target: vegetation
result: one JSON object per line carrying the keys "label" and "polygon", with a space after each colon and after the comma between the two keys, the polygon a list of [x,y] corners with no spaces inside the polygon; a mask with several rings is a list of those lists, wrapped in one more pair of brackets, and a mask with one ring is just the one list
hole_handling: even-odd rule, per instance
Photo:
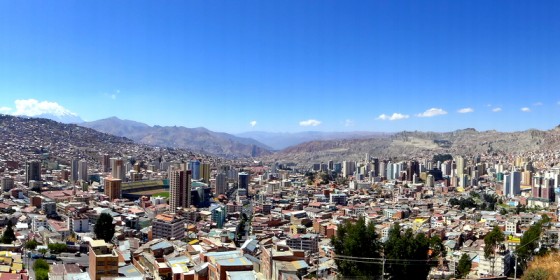
{"label": "vegetation", "polygon": [[450,154],[438,154],[433,156],[432,162],[439,162],[437,161],[443,162],[447,160],[453,160],[453,156]]}
{"label": "vegetation", "polygon": [[48,249],[49,249],[51,253],[56,254],[58,254],[62,252],[66,252],[67,250],[67,245],[63,243],[52,243],[48,245]]}
{"label": "vegetation", "polygon": [[112,239],[114,235],[115,231],[115,227],[113,223],[113,219],[112,216],[106,213],[102,213],[99,217],[94,227],[94,232],[96,236],[96,238],[105,240],[106,242],[110,242]]}
{"label": "vegetation", "polygon": [[[429,239],[422,233],[414,235],[412,229],[408,229],[402,234],[401,227],[396,223],[389,232],[389,237],[387,241],[384,245],[384,250],[386,258],[392,260],[388,263],[387,270],[394,279],[426,279],[429,273],[431,265],[436,264],[435,260],[444,252],[442,243],[440,239],[436,237]],[[432,255],[429,251],[433,251]]]}
{"label": "vegetation", "polygon": [[27,241],[24,246],[26,249],[31,250],[35,250],[37,248],[38,244],[39,243],[35,240],[34,239]]}
{"label": "vegetation", "polygon": [[13,228],[13,223],[9,220],[5,229],[4,232],[0,238],[0,243],[6,244],[10,244],[14,242],[16,239],[16,237]]}
{"label": "vegetation", "polygon": [[[484,251],[484,257],[488,260],[491,256],[495,262],[495,257],[498,247],[505,239],[505,237],[503,233],[500,229],[499,227],[495,226],[492,230],[492,231],[487,234],[484,239],[485,244]],[[494,265],[492,265],[492,275],[494,275]]]}
{"label": "vegetation", "polygon": [[42,259],[37,259],[34,263],[32,267],[35,272],[36,278],[38,280],[48,280],[49,265],[46,260]]}
{"label": "vegetation", "polygon": [[459,278],[465,278],[470,272],[472,265],[472,261],[468,255],[464,253],[459,260],[457,268],[457,270]]}
{"label": "vegetation", "polygon": [[458,198],[452,198],[449,200],[449,204],[453,206],[454,206],[458,205],[460,210],[462,210],[466,208],[477,208],[477,204],[473,198],[471,197],[467,198],[462,198],[456,199]]}
{"label": "vegetation", "polygon": [[153,196],[157,196],[167,198],[169,198],[169,191],[163,191],[165,192],[160,192],[153,195]]}
{"label": "vegetation", "polygon": [[366,226],[364,218],[360,218],[356,223],[347,222],[339,227],[336,235],[331,239],[331,243],[337,256],[335,260],[340,273],[345,277],[353,277],[366,279],[370,278],[374,275],[381,275],[381,263],[379,260],[375,262],[356,262],[353,258],[381,258],[380,252],[381,246],[378,236],[372,223]]}
{"label": "vegetation", "polygon": [[527,270],[523,275],[521,279],[532,280],[551,280],[560,279],[560,267],[558,264],[560,261],[560,253],[551,253],[544,256],[538,256],[531,261]]}
{"label": "vegetation", "polygon": [[364,279],[381,278],[382,267],[385,263],[385,272],[389,274],[391,279],[426,279],[431,265],[436,264],[435,259],[444,255],[445,251],[440,237],[429,238],[422,233],[414,234],[411,228],[403,232],[397,223],[391,228],[388,239],[383,245],[380,241],[373,224],[365,225],[365,219],[361,218],[355,223],[347,222],[339,227],[336,235],[331,240],[336,256],[335,261],[343,278],[353,278]]}
{"label": "vegetation", "polygon": [[550,222],[550,218],[546,215],[543,215],[542,219],[538,222],[530,227],[523,235],[520,241],[520,245],[516,251],[518,258],[518,271],[523,271],[526,267],[530,259],[531,259],[536,255],[542,255],[548,250],[544,247],[540,247],[539,253],[535,251],[539,248],[539,243],[542,231],[543,226],[549,222]]}

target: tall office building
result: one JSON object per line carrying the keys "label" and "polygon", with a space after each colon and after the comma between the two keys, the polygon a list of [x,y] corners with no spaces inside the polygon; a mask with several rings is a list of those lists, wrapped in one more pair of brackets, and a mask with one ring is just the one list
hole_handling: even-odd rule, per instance
{"label": "tall office building", "polygon": [[207,183],[211,182],[210,181],[211,168],[209,163],[202,163],[200,166],[200,175],[203,182]]}
{"label": "tall office building", "polygon": [[28,161],[26,164],[26,183],[28,183],[33,180],[36,181],[40,181],[41,179],[41,162],[36,160],[31,160],[33,161]]}
{"label": "tall office building", "polygon": [[109,172],[111,167],[110,158],[108,154],[104,154],[101,159],[102,167],[103,172]]}
{"label": "tall office building", "polygon": [[104,194],[108,196],[111,201],[115,199],[120,199],[121,197],[122,189],[121,184],[122,180],[115,178],[105,178],[104,183]]}
{"label": "tall office building", "polygon": [[511,185],[512,180],[511,179],[512,177],[510,173],[505,173],[503,176],[503,181],[502,179],[503,187],[503,195],[507,197],[511,197],[512,196],[511,191],[512,190]]}
{"label": "tall office building", "polygon": [[200,172],[200,161],[196,160],[193,160],[189,162],[189,164],[188,169],[191,170],[192,178],[194,180],[200,180],[201,177]]}
{"label": "tall office building", "polygon": [[111,174],[113,178],[124,180],[125,178],[125,174],[126,172],[124,164],[124,160],[121,158],[112,158],[110,159],[111,167]]}
{"label": "tall office building", "polygon": [[454,160],[455,160],[456,166],[456,174],[459,178],[460,177],[464,174],[465,164],[465,159],[461,156],[456,156]]}
{"label": "tall office building", "polygon": [[3,177],[1,180],[1,190],[4,191],[8,191],[14,188],[14,179],[11,177]]}
{"label": "tall office building", "polygon": [[249,174],[245,172],[242,172],[238,174],[238,189],[242,189],[247,190],[249,185]]}
{"label": "tall office building", "polygon": [[510,192],[509,192],[512,197],[516,196],[521,194],[521,172],[516,170],[511,173],[511,175]]}
{"label": "tall office building", "polygon": [[87,161],[82,159],[83,160],[80,160],[78,164],[78,168],[79,180],[86,181],[88,181],[88,166]]}
{"label": "tall office building", "polygon": [[175,212],[179,208],[189,208],[192,202],[191,197],[191,170],[183,170],[170,168],[172,169],[169,172],[169,188],[170,193],[169,202],[171,212]]}
{"label": "tall office building", "polygon": [[74,158],[71,162],[71,176],[72,182],[75,182],[79,180],[79,160]]}
{"label": "tall office building", "polygon": [[342,174],[344,178],[348,177],[350,175],[354,174],[354,173],[356,170],[356,163],[352,161],[343,161],[342,164]]}
{"label": "tall office building", "polygon": [[216,175],[215,185],[216,183],[215,190],[216,195],[223,194],[225,194],[227,185],[226,174],[222,172],[221,172]]}

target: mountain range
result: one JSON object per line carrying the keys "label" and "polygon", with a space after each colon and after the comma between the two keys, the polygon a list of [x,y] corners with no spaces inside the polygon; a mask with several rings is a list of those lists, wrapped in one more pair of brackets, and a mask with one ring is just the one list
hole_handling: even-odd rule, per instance
{"label": "mountain range", "polygon": [[108,118],[90,122],[85,122],[78,125],[98,130],[98,131],[118,136],[126,137],[140,143],[154,146],[182,148],[223,157],[231,158],[240,157],[255,157],[270,155],[272,148],[260,142],[250,138],[246,138],[220,132],[214,132],[202,127],[194,128],[188,128],[180,126],[150,126],[146,124],[129,120],[123,120],[116,117]]}
{"label": "mountain range", "polygon": [[183,148],[197,152],[228,158],[251,157],[274,161],[317,162],[332,160],[360,160],[366,153],[383,158],[392,158],[429,157],[435,154],[515,154],[556,150],[560,149],[560,127],[547,130],[529,130],[514,132],[480,131],[470,128],[447,132],[433,132],[405,131],[397,133],[362,132],[319,132],[315,131],[292,133],[248,132],[235,135],[211,131],[203,127],[189,128],[178,126],[152,126],[139,122],[113,117],[96,121],[78,124],[102,132],[131,139],[138,143],[162,147]]}

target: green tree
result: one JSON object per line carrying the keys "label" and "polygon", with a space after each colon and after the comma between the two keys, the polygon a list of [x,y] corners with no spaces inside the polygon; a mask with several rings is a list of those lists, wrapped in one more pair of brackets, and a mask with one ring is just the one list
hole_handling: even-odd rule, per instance
{"label": "green tree", "polygon": [[35,250],[38,245],[38,242],[35,240],[34,239],[27,241],[25,244],[25,248],[31,250]]}
{"label": "green tree", "polygon": [[112,216],[106,213],[102,213],[99,217],[94,227],[94,232],[96,236],[97,239],[102,239],[106,241],[106,242],[110,242],[112,239],[114,235],[115,231],[115,225],[113,224],[113,220]]}
{"label": "green tree", "polygon": [[13,227],[13,223],[9,220],[3,234],[0,238],[1,243],[8,244],[9,244],[13,243],[16,239],[15,232],[14,234]]}
{"label": "green tree", "polygon": [[42,248],[38,250],[40,254],[45,255],[48,251],[48,249]]}
{"label": "green tree", "polygon": [[49,265],[47,261],[43,259],[37,259],[33,264],[33,270],[39,270],[43,269],[48,271],[49,269]]}
{"label": "green tree", "polygon": [[551,220],[548,216],[544,215],[542,219],[538,222],[530,227],[523,235],[520,240],[520,243],[516,252],[518,256],[518,262],[519,268],[522,272],[525,269],[529,261],[535,254],[535,250],[538,248],[543,226]]}
{"label": "green tree", "polygon": [[472,261],[468,255],[464,253],[459,260],[457,267],[457,271],[459,276],[459,278],[463,278],[467,276],[470,272],[472,265]]}
{"label": "green tree", "polygon": [[361,216],[356,223],[347,222],[338,227],[337,234],[331,238],[331,242],[336,256],[335,261],[341,275],[346,278],[351,277],[366,279],[378,277],[381,275],[381,266],[380,262],[369,261],[356,261],[367,258],[381,258],[380,252],[381,246],[373,223],[365,224],[365,220]]}
{"label": "green tree", "polygon": [[[385,242],[384,251],[385,255],[388,260],[387,265],[387,272],[395,279],[426,279],[429,273],[431,264],[436,264],[435,259],[443,255],[443,247],[439,238],[428,238],[422,233],[415,235],[410,228],[402,233],[400,225],[395,224],[389,232],[389,239]],[[435,252],[429,255],[430,248]]]}
{"label": "green tree", "polygon": [[36,280],[47,280],[49,279],[48,274],[48,270],[41,269],[39,270],[35,270],[35,272]]}
{"label": "green tree", "polygon": [[67,245],[63,243],[52,243],[48,245],[48,249],[54,254],[58,254],[67,250]]}
{"label": "green tree", "polygon": [[[499,227],[495,226],[492,230],[492,231],[487,234],[484,239],[485,244],[484,251],[484,255],[486,259],[488,259],[492,256],[494,263],[495,261],[495,257],[496,251],[498,247],[505,239],[505,237],[503,233],[500,229]],[[494,273],[494,265],[492,265],[492,276]]]}

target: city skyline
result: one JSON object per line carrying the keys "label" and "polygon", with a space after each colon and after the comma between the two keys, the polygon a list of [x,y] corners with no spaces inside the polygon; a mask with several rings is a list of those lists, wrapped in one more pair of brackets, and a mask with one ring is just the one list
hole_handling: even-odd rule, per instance
{"label": "city skyline", "polygon": [[287,132],[312,131],[368,131],[391,132],[406,130],[447,131],[472,127],[481,130],[515,131],[533,128],[547,130],[560,124],[556,116],[560,110],[559,81],[559,39],[556,34],[560,21],[555,15],[559,4],[552,1],[533,5],[519,1],[488,3],[483,1],[465,2],[434,1],[429,4],[410,1],[326,2],[275,1],[234,3],[226,2],[170,2],[163,6],[149,1],[102,3],[90,1],[45,3],[31,2],[0,2],[0,36],[5,43],[0,48],[0,113],[31,116],[41,113],[75,113],[88,122],[113,116],[154,125],[200,127],[232,133],[251,131]]}

